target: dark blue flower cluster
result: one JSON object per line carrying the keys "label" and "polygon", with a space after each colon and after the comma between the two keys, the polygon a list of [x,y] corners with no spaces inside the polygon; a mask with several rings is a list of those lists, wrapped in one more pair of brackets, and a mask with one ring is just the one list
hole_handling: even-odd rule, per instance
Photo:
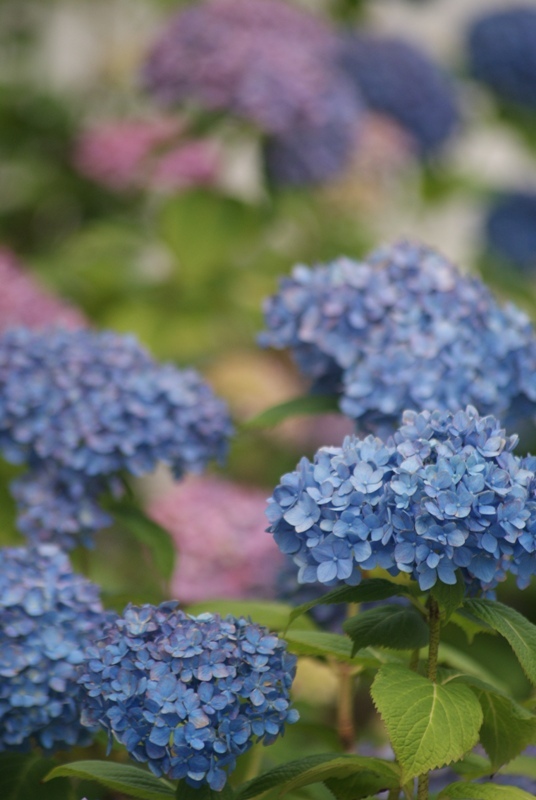
{"label": "dark blue flower cluster", "polygon": [[77,682],[77,668],[83,659],[83,651],[92,639],[98,636],[107,616],[102,610],[97,587],[81,576],[73,573],[67,556],[53,545],[41,545],[34,548],[0,548],[0,751],[28,751],[36,744],[47,751],[88,744],[91,739],[90,731],[80,723],[80,714],[82,691]]}
{"label": "dark blue flower cluster", "polygon": [[90,726],[99,724],[125,746],[134,759],[147,763],[155,775],[182,779],[195,788],[207,783],[213,790],[221,790],[238,756],[250,748],[254,738],[269,745],[283,732],[284,725],[298,720],[297,712],[289,707],[289,691],[294,676],[296,658],[286,652],[286,644],[265,629],[245,620],[209,614],[193,617],[181,612],[174,601],[157,606],[128,606],[123,616],[108,625],[100,641],[88,648],[80,682],[88,693],[81,721]]}
{"label": "dark blue flower cluster", "polygon": [[376,112],[387,116],[400,125],[411,137],[419,154],[428,155],[438,150],[454,131],[459,121],[459,113],[453,88],[447,76],[426,54],[402,39],[357,33],[343,38],[341,46],[340,63],[366,105]]}
{"label": "dark blue flower cluster", "polygon": [[177,478],[187,470],[199,472],[211,458],[223,459],[232,427],[225,406],[193,370],[179,370],[169,364],[159,365],[138,344],[134,338],[106,332],[51,330],[37,334],[25,328],[8,330],[0,339],[0,449],[9,461],[28,464],[29,473],[13,488],[20,506],[22,528],[30,537],[43,541],[58,535],[68,548],[76,542],[72,535],[78,531],[88,534],[106,524],[107,516],[98,508],[97,499],[102,490],[117,487],[117,473],[124,470],[137,476],[152,471],[159,462],[169,465]]}
{"label": "dark blue flower cluster", "polygon": [[343,257],[327,266],[296,266],[291,277],[281,280],[279,292],[264,303],[267,329],[259,339],[264,346],[289,347],[301,371],[313,380],[314,390],[340,395],[341,411],[375,431],[378,425],[393,425],[404,409],[457,409],[471,403],[483,413],[503,414],[523,399],[534,409],[536,398],[536,337],[527,316],[510,304],[501,308],[480,279],[462,276],[452,264],[432,249],[416,244],[402,242],[378,250],[361,263]]}
{"label": "dark blue flower cluster", "polygon": [[523,271],[533,274],[536,270],[536,192],[519,191],[503,194],[496,199],[488,209],[485,224],[485,235],[487,245],[491,252]]}
{"label": "dark blue flower cluster", "polygon": [[536,108],[536,7],[529,5],[521,5],[513,8],[496,10],[478,18],[471,26],[468,36],[469,66],[474,77],[486,84],[503,100],[531,108]]}
{"label": "dark blue flower cluster", "polygon": [[536,459],[521,460],[512,453],[518,437],[507,437],[494,416],[482,417],[469,405],[464,412],[405,412],[400,429],[386,443],[370,435],[363,440],[348,436],[341,447],[319,449],[312,462],[304,457],[295,472],[285,475],[269,501],[267,513],[273,535],[282,552],[291,554],[300,568],[300,582],[317,582],[331,586],[341,583],[354,585],[360,582],[362,569],[384,568],[392,574],[407,573],[426,591],[438,581],[448,584],[456,583],[456,570],[460,570],[471,589],[492,589],[509,569],[523,586],[536,571]]}

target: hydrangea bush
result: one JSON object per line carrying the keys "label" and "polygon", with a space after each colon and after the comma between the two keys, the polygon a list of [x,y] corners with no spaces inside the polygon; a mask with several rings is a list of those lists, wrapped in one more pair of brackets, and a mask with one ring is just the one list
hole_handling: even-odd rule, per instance
{"label": "hydrangea bush", "polygon": [[[34,763],[14,751],[68,749],[51,762],[37,759],[37,775],[52,783],[53,800],[72,800],[71,786],[54,778],[92,779],[111,792],[147,800],[214,800],[250,800],[273,790],[284,796],[321,783],[339,800],[387,797],[391,800],[528,800],[535,768],[528,749],[536,739],[534,703],[514,695],[488,665],[449,640],[446,630],[452,623],[471,637],[498,634],[507,642],[531,685],[536,687],[536,626],[494,595],[509,574],[524,588],[536,570],[536,457],[517,454],[518,436],[506,432],[499,414],[532,405],[534,334],[528,319],[514,307],[501,307],[479,281],[461,276],[446,259],[420,245],[400,244],[379,250],[363,264],[345,260],[313,271],[301,266],[268,303],[268,343],[292,348],[304,372],[320,387],[362,404],[355,418],[390,430],[384,436],[347,436],[340,445],[322,447],[281,478],[267,502],[267,541],[292,560],[308,596],[298,608],[271,601],[250,606],[263,620],[249,619],[247,604],[201,612],[164,595],[158,602],[129,603],[123,612],[103,612],[95,586],[72,572],[68,559],[49,539],[66,547],[101,524],[100,492],[121,489],[125,474],[143,475],[161,462],[177,476],[224,454],[231,427],[226,409],[195,373],[157,364],[132,340],[109,333],[11,330],[0,338],[0,444],[6,456],[27,466],[12,488],[23,510],[20,526],[30,532],[31,547],[0,550],[0,606],[4,644],[0,653],[0,741],[7,752],[0,758],[0,787],[15,772],[20,785],[39,786]],[[285,746],[262,766],[259,744],[273,745],[299,717],[290,697],[299,655],[319,660],[323,684],[328,670],[337,687],[336,734],[344,751],[310,752],[285,763]],[[218,481],[206,480],[207,491],[158,519],[171,528],[178,517],[209,561],[226,509],[216,503]],[[361,676],[390,744],[367,752],[354,725],[354,690]],[[337,629],[325,630],[326,612],[313,621],[303,615],[317,608],[338,609],[347,606]],[[69,749],[92,741],[92,758],[78,761]],[[310,397],[287,404],[286,413],[310,411]],[[166,535],[162,528],[145,528],[144,544]],[[514,773],[516,785],[505,786],[490,776]],[[236,527],[248,520],[234,494]],[[196,578],[216,586],[216,579],[199,570]],[[259,568],[267,578],[269,567],[263,551]],[[100,760],[104,735],[108,742],[108,760]]]}

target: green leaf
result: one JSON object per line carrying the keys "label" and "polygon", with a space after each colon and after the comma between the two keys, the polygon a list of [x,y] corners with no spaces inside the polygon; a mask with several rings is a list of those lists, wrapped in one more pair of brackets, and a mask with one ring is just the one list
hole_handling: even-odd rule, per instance
{"label": "green leaf", "polygon": [[362,612],[344,622],[343,629],[353,641],[353,653],[364,647],[371,646],[379,646],[402,650],[417,649],[428,645],[429,639],[429,629],[422,615],[414,608],[388,604],[368,611]]}
{"label": "green leaf", "polygon": [[480,740],[490,759],[494,772],[504,764],[510,761],[517,756],[530,744],[536,740],[536,717],[511,699],[495,692],[474,688],[475,693],[481,705],[484,719],[480,732]]}
{"label": "green leaf", "polygon": [[439,663],[445,664],[471,676],[477,678],[486,683],[490,687],[508,695],[508,687],[496,676],[485,668],[480,662],[473,658],[465,652],[449,644],[442,642],[439,646]]}
{"label": "green leaf", "polygon": [[382,579],[365,579],[356,587],[345,586],[335,589],[316,599],[298,606],[291,612],[288,623],[289,626],[296,619],[314,607],[323,604],[351,603],[372,602],[380,601],[396,595],[402,595],[411,593],[408,587]]}
{"label": "green leaf", "polygon": [[456,584],[452,585],[446,584],[438,580],[430,592],[439,605],[442,613],[442,620],[445,624],[457,609],[462,605],[465,595],[465,582],[460,572],[458,572]]}
{"label": "green leaf", "polygon": [[340,758],[337,754],[330,753],[328,754],[317,754],[298,759],[276,767],[268,772],[260,776],[249,781],[238,788],[235,792],[236,800],[248,800],[291,780],[305,771],[313,767],[335,759]]}
{"label": "green leaf", "polygon": [[536,782],[536,759],[532,756],[520,755],[500,770],[500,774],[511,775],[516,775],[525,776],[534,779]]}
{"label": "green leaf", "polygon": [[[365,773],[372,786],[372,793],[399,786],[400,782],[400,772],[397,765],[391,761],[387,761],[371,757],[346,755],[338,757],[331,761],[314,766],[302,772],[283,784],[279,793],[283,795],[308,785],[334,779],[350,778],[358,773]],[[366,797],[368,794],[362,794],[357,797]]]}
{"label": "green leaf", "polygon": [[449,621],[457,626],[465,633],[468,643],[472,644],[476,635],[480,633],[484,633],[492,635],[496,635],[496,632],[485,623],[478,620],[472,615],[463,610],[463,608],[453,613]]}
{"label": "green leaf", "polygon": [[109,509],[113,517],[117,521],[141,543],[149,547],[152,553],[155,565],[159,572],[166,581],[170,579],[174,571],[175,557],[175,548],[169,532],[152,520],[147,517],[143,511],[132,503],[122,499],[122,502],[114,503]]}
{"label": "green leaf", "polygon": [[536,686],[536,626],[527,620],[523,615],[511,608],[499,602],[481,599],[470,599],[465,601],[464,608],[477,618],[488,624],[508,641],[520,663],[525,673],[531,682]]}
{"label": "green leaf", "polygon": [[63,779],[55,785],[45,786],[42,781],[45,776],[57,764],[54,760],[40,757],[34,754],[29,755],[13,754],[1,754],[0,759],[0,799],[5,800],[28,800],[32,798],[39,798],[39,800],[69,800],[71,788],[69,781]]}
{"label": "green leaf", "polygon": [[111,789],[141,800],[168,800],[175,798],[175,791],[172,785],[165,780],[156,778],[150,773],[138,768],[112,762],[85,760],[63,765],[55,768],[43,780],[48,781],[58,777],[69,777],[93,780]]}
{"label": "green leaf", "polygon": [[535,796],[525,791],[512,786],[503,786],[495,784],[473,784],[458,782],[452,784],[441,791],[438,796],[438,800],[530,800]]}
{"label": "green leaf", "polygon": [[248,420],[245,424],[246,427],[269,427],[274,426],[284,421],[289,418],[302,415],[319,414],[332,411],[339,411],[338,398],[332,395],[315,394],[313,395],[307,395],[298,397],[266,409]]}
{"label": "green leaf", "polygon": [[[207,612],[217,613],[223,616],[230,614],[237,617],[242,616],[250,617],[254,622],[267,627],[276,632],[284,631],[287,625],[292,606],[282,603],[270,601],[232,600],[223,599],[208,600],[188,606],[188,613],[195,615]],[[305,617],[300,621],[299,628],[310,631],[316,630],[316,625],[310,618]]]}
{"label": "green leaf", "polygon": [[395,657],[367,648],[359,651],[356,656],[352,656],[352,642],[345,636],[318,631],[292,631],[284,634],[289,650],[298,655],[326,657],[333,657],[338,660],[369,668],[375,668],[392,660],[399,661]]}
{"label": "green leaf", "polygon": [[464,685],[452,684],[444,686],[434,683],[401,665],[387,664],[379,669],[371,689],[372,698],[386,726],[394,750],[402,769],[404,782],[413,777],[458,760],[476,743],[483,716],[479,702],[471,690]]}

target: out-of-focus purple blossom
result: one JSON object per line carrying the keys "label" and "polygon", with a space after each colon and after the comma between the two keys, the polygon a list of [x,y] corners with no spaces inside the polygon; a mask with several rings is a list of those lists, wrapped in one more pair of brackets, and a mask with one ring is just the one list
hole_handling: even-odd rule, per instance
{"label": "out-of-focus purple blossom", "polygon": [[285,643],[267,630],[244,619],[207,614],[195,617],[184,614],[174,601],[157,606],[128,606],[123,616],[109,624],[100,640],[88,648],[80,681],[87,694],[81,721],[89,726],[100,725],[125,746],[133,758],[148,765],[154,774],[180,779],[195,787],[207,784],[216,792],[222,789],[239,756],[250,748],[255,740],[270,744],[283,733],[284,725],[298,720],[298,713],[290,707],[289,692],[295,672],[296,657],[287,653]]}
{"label": "out-of-focus purple blossom", "polygon": [[488,86],[502,99],[507,102],[536,109],[536,10],[533,5],[521,4],[516,7],[491,11],[475,20],[469,30],[468,41],[469,66],[474,77]]}
{"label": "out-of-focus purple blossom", "polygon": [[87,323],[82,313],[64,301],[50,293],[29,273],[25,271],[14,255],[8,249],[0,247],[0,333],[13,326],[23,325],[33,329],[41,329],[53,324],[70,329],[85,327]]}
{"label": "out-of-focus purple blossom", "polygon": [[400,242],[392,246],[380,248],[360,263],[344,257],[328,265],[311,268],[300,265],[294,268],[292,276],[281,280],[279,293],[265,301],[266,331],[260,336],[261,345],[281,348],[289,347],[301,371],[313,381],[313,390],[340,395],[341,410],[365,428],[391,427],[406,408],[454,410],[471,403],[484,413],[505,414],[523,402],[534,414],[536,349],[535,332],[526,315],[512,305],[500,306],[480,279],[462,276],[454,266],[434,250],[418,244]]}
{"label": "out-of-focus purple blossom", "polygon": [[[143,82],[151,95],[165,105],[189,104],[205,110],[227,112],[250,121],[266,134],[281,136],[301,131],[316,138],[331,125],[353,125],[358,115],[358,105],[353,92],[335,61],[337,37],[321,19],[280,0],[213,0],[188,6],[173,17],[151,50],[143,70]],[[334,104],[333,97],[341,95],[341,100]],[[346,106],[341,114],[341,102]]]}
{"label": "out-of-focus purple blossom", "polygon": [[265,517],[266,491],[239,485],[213,476],[191,477],[154,500],[148,508],[149,515],[171,533],[179,554],[178,562],[171,583],[171,591],[181,602],[193,603],[213,598],[269,598],[274,596],[276,577],[283,563],[283,559],[272,538],[267,534]]}
{"label": "out-of-focus purple blossom", "polygon": [[[73,543],[73,528],[79,525],[86,535],[106,518],[95,508],[96,494],[101,487],[114,489],[117,474],[123,470],[135,475],[150,472],[161,462],[170,466],[177,478],[187,471],[201,471],[211,458],[223,459],[232,427],[225,405],[194,370],[179,370],[170,364],[158,365],[133,337],[104,332],[49,330],[37,335],[24,327],[7,331],[0,339],[0,447],[7,460],[28,465],[30,474],[15,487],[25,529],[39,539],[47,538],[47,533],[40,533],[41,520],[53,520],[65,534],[64,543],[68,546]],[[87,484],[86,504],[81,499],[85,479]]]}
{"label": "out-of-focus purple blossom", "polygon": [[459,121],[459,115],[454,89],[446,74],[428,56],[413,45],[401,39],[361,33],[355,33],[341,39],[340,64],[369,109],[393,119],[411,136],[417,151],[422,155],[430,155],[437,151],[453,133]]}
{"label": "out-of-focus purple blossom", "polygon": [[500,195],[489,208],[487,214],[485,224],[485,235],[488,248],[501,258],[527,273],[534,273],[536,269],[536,193],[519,191]]}
{"label": "out-of-focus purple blossom", "polygon": [[108,616],[102,611],[97,587],[81,576],[73,573],[68,558],[55,546],[44,545],[34,548],[4,548],[0,550],[0,751],[25,752],[37,745],[49,752],[60,749],[89,744],[92,735],[80,721],[82,691],[77,682],[77,667],[82,662],[84,648],[96,637]]}
{"label": "out-of-focus purple blossom", "polygon": [[359,147],[359,130],[354,103],[349,103],[347,86],[342,83],[331,92],[329,100],[331,111],[328,119],[323,124],[298,126],[287,132],[278,136],[269,137],[264,148],[265,167],[268,179],[276,185],[293,185],[297,186],[328,181],[340,173],[349,162],[353,153]]}
{"label": "out-of-focus purple blossom", "polygon": [[536,458],[520,459],[512,453],[518,437],[506,437],[495,417],[482,417],[469,405],[464,412],[404,412],[401,428],[386,442],[370,436],[362,440],[349,436],[340,447],[319,449],[312,462],[303,457],[296,471],[283,476],[266,509],[271,531],[281,551],[291,555],[299,568],[299,582],[332,586],[343,583],[354,585],[360,582],[361,571],[380,567],[395,575],[406,572],[426,591],[438,581],[448,584],[456,583],[456,571],[462,572],[470,591],[492,589],[510,571],[517,575],[519,584],[524,586],[536,571]]}
{"label": "out-of-focus purple blossom", "polygon": [[77,141],[73,158],[79,172],[94,181],[114,191],[149,189],[160,191],[176,191],[190,186],[214,184],[219,172],[219,154],[214,142],[207,140],[188,140],[182,121],[171,117],[146,120],[111,120],[92,127],[82,133]]}

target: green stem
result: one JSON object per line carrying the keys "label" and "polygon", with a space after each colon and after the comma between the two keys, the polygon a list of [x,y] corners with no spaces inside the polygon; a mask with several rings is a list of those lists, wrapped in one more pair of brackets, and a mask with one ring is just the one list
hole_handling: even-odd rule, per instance
{"label": "green stem", "polygon": [[[430,594],[427,605],[430,635],[427,675],[428,679],[435,682],[437,674],[438,653],[440,638],[440,610],[437,602]],[[417,800],[429,800],[429,772],[419,776],[418,783]]]}
{"label": "green stem", "polygon": [[351,666],[346,664],[339,664],[339,687],[337,717],[337,729],[340,741],[345,751],[349,751],[353,749],[356,739],[355,727],[353,710],[354,694],[354,677],[351,671]]}
{"label": "green stem", "polygon": [[410,660],[409,666],[411,670],[416,672],[418,669],[419,660],[420,654],[420,649],[416,648],[418,649],[413,650]]}

